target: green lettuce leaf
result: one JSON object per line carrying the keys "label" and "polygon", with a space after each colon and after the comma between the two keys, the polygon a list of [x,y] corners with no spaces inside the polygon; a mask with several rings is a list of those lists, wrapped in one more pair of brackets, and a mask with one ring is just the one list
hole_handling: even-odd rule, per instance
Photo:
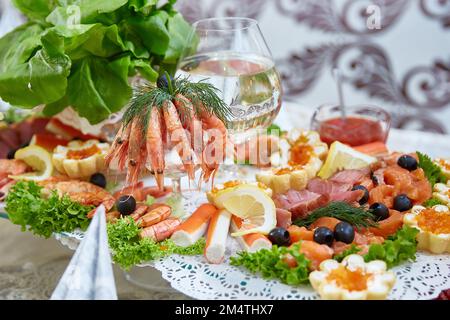
{"label": "green lettuce leaf", "polygon": [[150,9],[158,3],[158,0],[130,0],[129,3],[129,7],[133,9],[135,12],[148,13]]}
{"label": "green lettuce leaf", "polygon": [[35,234],[48,238],[55,232],[67,232],[72,231],[77,228],[86,229],[90,221],[87,217],[87,213],[93,209],[93,206],[85,206],[73,201],[68,196],[59,197],[55,190],[48,198],[44,198],[41,194],[42,187],[33,182],[18,181],[13,187],[6,198],[6,205],[5,209],[12,223],[22,226],[22,232],[28,229]]}
{"label": "green lettuce leaf", "polygon": [[192,245],[187,247],[181,247],[176,245],[172,240],[168,239],[161,242],[157,243],[148,238],[140,239],[139,234],[141,230],[132,218],[129,217],[121,219],[112,224],[108,222],[107,229],[109,245],[113,254],[113,261],[119,264],[122,268],[127,269],[137,264],[150,261],[162,257],[173,254],[188,255],[199,255],[203,253],[206,239],[202,238]]}
{"label": "green lettuce leaf", "polygon": [[80,25],[76,28],[72,28],[67,26],[58,26],[48,29],[43,38],[53,39],[53,41],[57,41],[57,37],[62,37],[64,41],[64,46],[65,52],[73,61],[76,60],[91,56],[104,57],[106,58],[114,56],[124,51],[125,47],[119,34],[118,28],[116,25],[106,26],[99,24],[83,24],[85,25]]}
{"label": "green lettuce leaf", "polygon": [[103,58],[89,57],[75,62],[72,68],[71,74],[68,80],[68,102],[82,117],[86,117],[92,123],[98,123],[107,117],[113,112],[117,112],[127,103],[131,96],[132,92],[130,85],[128,83],[128,71],[130,60],[130,56],[124,56],[111,61]]}
{"label": "green lettuce leaf", "polygon": [[176,14],[168,19],[168,24],[169,42],[168,47],[165,53],[164,61],[165,63],[176,64],[184,48],[187,47],[187,42],[191,33],[191,29],[189,24],[184,20],[181,14]]}
{"label": "green lettuce leaf", "polygon": [[46,18],[46,22],[56,25],[67,25],[88,24],[102,21],[98,18],[103,16],[106,13],[111,13],[127,4],[128,0],[66,0],[60,2],[60,6],[56,7]]}
{"label": "green lettuce leaf", "polygon": [[139,15],[133,16],[127,19],[128,28],[128,32],[139,38],[142,42],[143,46],[150,52],[159,55],[164,55],[169,46],[170,39],[170,35],[165,23],[169,20],[169,15],[164,11],[157,11],[157,12],[147,17]]}
{"label": "green lettuce leaf", "polygon": [[44,115],[54,115],[70,105],[93,125],[103,120],[126,105],[131,97],[129,78],[138,74],[149,81],[154,82],[159,74],[168,71],[173,75],[191,27],[173,8],[174,0],[158,8],[156,0],[15,0],[16,6],[32,20],[0,38],[0,98],[23,109],[45,104]]}
{"label": "green lettuce leaf", "polygon": [[[0,95],[2,99],[12,104],[26,108],[31,108],[41,104],[50,103],[56,101],[64,96],[67,86],[67,78],[70,72],[71,64],[71,60],[64,52],[64,47],[62,39],[57,39],[53,42],[40,41],[38,38],[41,34],[42,29],[35,25],[26,25],[28,26],[18,28],[8,34],[0,40],[0,58],[2,62],[0,77]],[[13,52],[16,46],[11,46],[11,43],[18,43],[19,49],[15,57]],[[19,42],[26,37],[26,43]]]}
{"label": "green lettuce leaf", "polygon": [[[279,247],[275,245],[270,249],[262,249],[256,252],[250,253],[245,251],[237,253],[238,255],[230,258],[230,264],[236,266],[243,266],[251,272],[254,273],[260,273],[264,279],[278,279],[282,282],[291,285],[296,285],[310,282],[308,278],[310,261],[300,251],[301,241],[289,247]],[[284,257],[289,253],[295,260],[298,266],[294,267],[290,267],[284,260]]]}
{"label": "green lettuce leaf", "polygon": [[411,260],[414,261],[417,247],[416,237],[419,231],[415,228],[404,226],[399,230],[395,234],[391,236],[382,244],[374,244],[370,245],[368,253],[363,256],[366,262],[374,260],[382,260],[386,262],[388,269],[403,262]]}
{"label": "green lettuce leaf", "polygon": [[142,59],[135,59],[137,60],[132,60],[130,64],[130,68],[134,70],[130,70],[130,75],[134,75],[137,71],[143,77],[151,82],[155,82],[157,80],[158,76],[158,72],[154,70],[149,62]]}
{"label": "green lettuce leaf", "polygon": [[45,19],[54,8],[55,6],[55,1],[47,0],[13,0],[13,4],[24,14],[31,20],[36,20]]}

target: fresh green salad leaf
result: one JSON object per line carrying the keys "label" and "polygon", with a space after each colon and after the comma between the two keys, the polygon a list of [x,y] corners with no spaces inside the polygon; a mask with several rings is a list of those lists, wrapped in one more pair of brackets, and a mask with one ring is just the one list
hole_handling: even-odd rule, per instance
{"label": "fresh green salad leaf", "polygon": [[182,247],[175,245],[173,241],[169,239],[157,243],[148,238],[140,239],[139,235],[140,231],[139,227],[131,217],[120,219],[113,224],[108,222],[107,229],[109,244],[113,254],[113,261],[117,263],[124,269],[128,269],[137,264],[150,261],[162,257],[173,254],[188,255],[198,255],[203,253],[206,239],[202,238],[193,245],[186,247]]}
{"label": "fresh green salad leaf", "polygon": [[298,226],[308,226],[321,217],[333,217],[343,221],[345,221],[357,227],[368,227],[372,226],[376,227],[378,225],[374,221],[374,217],[371,212],[359,207],[354,207],[349,204],[345,202],[332,202],[327,205],[323,207],[316,209],[310,214],[305,218],[295,220],[294,224]]}
{"label": "fresh green salad leaf", "polygon": [[174,73],[181,52],[186,45],[192,28],[173,8],[175,1],[170,1],[162,6],[158,6],[158,0],[14,0],[15,6],[26,15],[30,21],[0,38],[0,97],[13,105],[23,108],[32,108],[38,105],[45,105],[44,115],[53,115],[70,106],[93,124],[100,122],[126,105],[132,96],[129,78],[138,75],[154,83],[159,75],[166,71]]}
{"label": "fresh green salad leaf", "polygon": [[[300,251],[301,241],[288,248],[286,247],[279,247],[275,245],[270,249],[262,249],[254,253],[244,252],[239,252],[236,257],[231,257],[230,260],[231,265],[244,267],[253,273],[260,273],[265,279],[278,279],[282,282],[291,285],[296,285],[310,282],[308,278],[310,261]],[[298,266],[294,267],[291,267],[286,263],[284,259],[289,253],[295,260]]]}
{"label": "fresh green salad leaf", "polygon": [[54,9],[56,1],[42,0],[13,0],[13,4],[24,14],[30,19],[40,20],[45,19],[46,16]]}
{"label": "fresh green salad leaf", "polygon": [[432,186],[437,183],[442,182],[442,183],[446,183],[447,179],[443,173],[442,172],[440,167],[432,161],[432,159],[427,155],[417,151],[416,153],[419,159],[418,166],[424,170],[425,175]]}
{"label": "fresh green salad leaf", "polygon": [[353,254],[355,254],[361,251],[361,248],[354,244],[352,244],[350,248],[346,250],[339,254],[334,255],[333,258],[334,259],[340,262],[347,256]]}
{"label": "fresh green salad leaf", "polygon": [[35,234],[48,238],[55,232],[67,232],[72,231],[77,228],[86,229],[89,223],[87,213],[95,207],[89,206],[85,206],[73,201],[68,196],[59,197],[55,190],[48,198],[44,198],[41,194],[41,187],[34,182],[19,181],[13,187],[7,195],[5,209],[8,214],[9,218],[13,223],[21,226],[24,232],[27,228]]}
{"label": "fresh green salad leaf", "polygon": [[363,256],[366,262],[374,260],[384,260],[389,268],[397,265],[402,262],[410,260],[414,261],[417,247],[416,237],[419,231],[415,228],[404,226],[394,234],[386,239],[384,243],[380,244],[371,244],[368,253]]}
{"label": "fresh green salad leaf", "polygon": [[144,203],[145,203],[145,205],[149,206],[155,203],[156,200],[155,197],[151,196],[152,195],[147,195],[146,199]]}
{"label": "fresh green salad leaf", "polygon": [[445,203],[444,203],[438,199],[434,198],[433,198],[426,200],[422,205],[425,207],[429,208],[434,206],[437,205],[445,205]]}

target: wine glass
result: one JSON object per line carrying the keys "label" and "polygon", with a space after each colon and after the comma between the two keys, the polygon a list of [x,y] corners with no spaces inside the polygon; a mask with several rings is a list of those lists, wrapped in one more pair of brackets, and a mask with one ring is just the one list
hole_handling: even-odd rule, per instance
{"label": "wine glass", "polygon": [[[226,17],[222,18],[212,18],[200,20],[194,23],[179,62],[177,75],[184,76],[189,76],[191,81],[205,81],[213,85],[220,90],[219,95],[229,107],[231,112],[227,126],[228,132],[234,145],[244,143],[261,131],[265,132],[279,112],[281,105],[282,92],[279,74],[276,70],[272,56],[256,20],[248,18],[234,17]],[[229,177],[234,176],[238,173],[235,163],[234,152],[227,152],[226,166],[224,174]]]}

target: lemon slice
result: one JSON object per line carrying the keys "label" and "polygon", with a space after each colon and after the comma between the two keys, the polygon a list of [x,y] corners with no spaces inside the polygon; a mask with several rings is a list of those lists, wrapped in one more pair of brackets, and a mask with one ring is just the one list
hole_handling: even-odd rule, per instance
{"label": "lemon slice", "polygon": [[220,209],[225,209],[243,220],[241,228],[230,235],[234,236],[240,236],[252,233],[257,233],[268,234],[276,225],[276,209],[273,201],[264,189],[250,184],[241,184],[234,187],[227,188],[218,192],[214,198],[214,204]]}
{"label": "lemon slice", "polygon": [[52,156],[48,151],[41,147],[34,145],[30,145],[30,146],[17,150],[15,154],[15,159],[19,159],[23,161],[35,170],[34,172],[25,173],[20,175],[8,176],[12,179],[19,180],[25,180],[40,181],[48,179],[51,175],[53,170],[52,160]]}
{"label": "lemon slice", "polygon": [[319,177],[326,179],[330,177],[335,173],[340,170],[349,169],[360,169],[364,168],[377,161],[377,159],[360,152],[346,145],[336,141],[331,146],[328,155],[324,164],[318,174]]}

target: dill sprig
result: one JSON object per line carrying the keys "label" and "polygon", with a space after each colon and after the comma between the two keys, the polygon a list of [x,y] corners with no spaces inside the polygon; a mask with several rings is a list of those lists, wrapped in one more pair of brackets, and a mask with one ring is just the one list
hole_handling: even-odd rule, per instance
{"label": "dill sprig", "polygon": [[418,157],[419,161],[418,162],[418,166],[423,169],[425,175],[432,186],[437,183],[442,182],[442,183],[446,183],[447,179],[443,173],[442,172],[441,168],[427,155],[417,151],[416,153]]}
{"label": "dill sprig", "polygon": [[200,112],[199,107],[203,106],[209,114],[213,114],[226,124],[232,114],[229,106],[216,94],[221,91],[211,84],[206,82],[206,79],[198,82],[190,82],[188,78],[179,78],[174,79],[174,88],[175,86],[174,94],[181,94],[191,101],[193,103],[197,116]]}
{"label": "dill sprig", "polygon": [[333,217],[340,220],[345,221],[353,225],[358,228],[365,227],[374,227],[378,225],[374,220],[374,216],[371,212],[364,209],[360,207],[354,207],[349,204],[345,202],[332,202],[326,206],[316,209],[304,219],[298,219],[294,221],[294,224],[298,226],[304,226],[306,227],[310,225],[319,218],[324,217]]}
{"label": "dill sprig", "polygon": [[[167,86],[157,86],[153,84],[147,83],[142,84],[135,87],[133,92],[133,96],[123,117],[123,123],[126,127],[134,118],[138,117],[142,122],[143,131],[147,131],[151,108],[156,107],[162,110],[166,105],[167,101],[175,102],[177,94],[181,94],[191,101],[194,107],[196,115],[200,116],[200,107],[202,106],[208,113],[216,116],[226,124],[231,114],[230,108],[217,94],[220,90],[215,87],[211,84],[203,81],[196,82],[190,82],[188,78],[183,78],[179,76],[172,80],[167,74]],[[180,112],[180,119],[183,123],[184,119],[189,113],[187,112]]]}

